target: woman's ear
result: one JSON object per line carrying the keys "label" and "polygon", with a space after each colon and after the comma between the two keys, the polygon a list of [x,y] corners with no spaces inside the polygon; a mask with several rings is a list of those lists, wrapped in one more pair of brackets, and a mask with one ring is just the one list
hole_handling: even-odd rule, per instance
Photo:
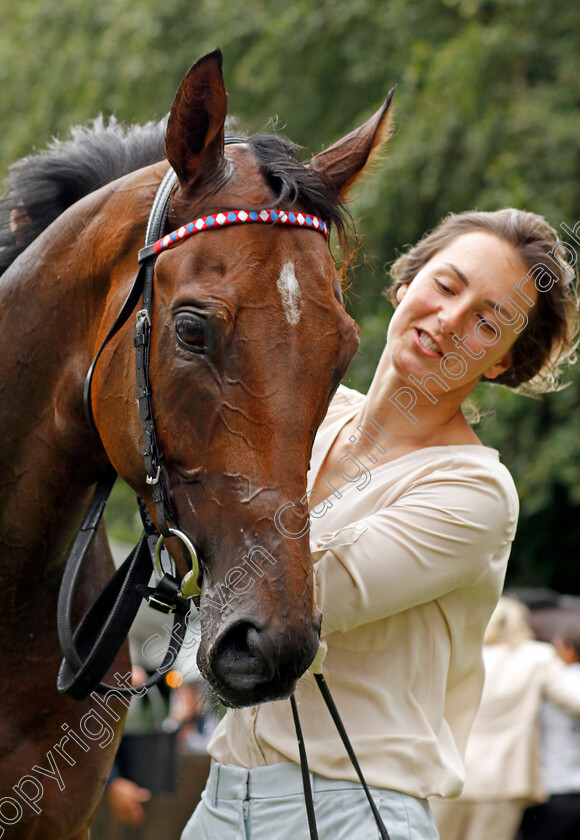
{"label": "woman's ear", "polygon": [[511,352],[509,350],[504,357],[483,372],[483,378],[488,379],[494,379],[506,371],[511,366],[512,362]]}
{"label": "woman's ear", "polygon": [[401,303],[407,292],[410,284],[402,284],[396,289],[395,296],[398,305]]}

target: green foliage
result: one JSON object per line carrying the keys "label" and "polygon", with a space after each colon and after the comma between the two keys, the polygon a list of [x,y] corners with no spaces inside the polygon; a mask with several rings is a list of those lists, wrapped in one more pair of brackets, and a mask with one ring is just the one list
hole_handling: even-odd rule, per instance
{"label": "green foliage", "polygon": [[[542,212],[555,226],[580,220],[580,117],[578,32],[580,28],[580,5],[562,0],[325,0],[314,4],[308,0],[166,0],[162,4],[147,0],[100,0],[20,0],[4,9],[0,40],[0,122],[0,175],[11,161],[100,112],[131,122],[157,118],[168,110],[181,77],[195,58],[219,45],[223,48],[231,109],[246,131],[263,130],[277,114],[282,131],[314,153],[368,117],[395,83],[396,128],[385,162],[364,180],[349,208],[357,223],[360,242],[348,305],[361,325],[363,341],[347,377],[350,385],[366,389],[383,345],[390,311],[381,294],[387,282],[387,267],[396,254],[450,212],[475,207],[490,209],[512,205]],[[541,400],[530,400],[490,386],[478,398],[488,413],[479,427],[483,440],[500,449],[517,482],[522,504],[522,519],[510,574],[517,583],[545,583],[580,592],[580,583],[569,574],[580,544],[580,430],[579,426],[580,376],[576,372],[568,389]]]}
{"label": "green foliage", "polygon": [[142,526],[136,502],[135,493],[119,478],[114,487],[105,511],[105,522],[108,534],[114,539],[121,543],[136,544],[142,530]]}

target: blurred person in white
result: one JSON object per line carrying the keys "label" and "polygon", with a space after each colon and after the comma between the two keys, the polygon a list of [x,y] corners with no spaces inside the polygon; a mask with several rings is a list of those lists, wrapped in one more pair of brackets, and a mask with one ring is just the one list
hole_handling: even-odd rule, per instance
{"label": "blurred person in white", "polygon": [[[541,711],[541,750],[542,776],[545,789],[550,797],[548,801],[527,809],[524,815],[519,837],[523,840],[578,840],[580,836],[580,718],[569,714],[550,701],[545,701]],[[580,692],[580,617],[578,622],[554,638],[554,646],[562,659],[568,666],[568,672],[576,677]]]}
{"label": "blurred person in white", "polygon": [[[484,640],[484,660],[486,673],[482,698],[467,745],[466,756],[466,780],[461,796],[455,800],[431,799],[431,805],[442,840],[515,840],[525,807],[547,800],[540,758],[540,714],[543,701],[549,701],[566,712],[580,716],[580,682],[558,655],[553,645],[533,640],[526,607],[515,599],[502,597],[489,623]],[[544,840],[552,840],[553,834],[543,835]]]}

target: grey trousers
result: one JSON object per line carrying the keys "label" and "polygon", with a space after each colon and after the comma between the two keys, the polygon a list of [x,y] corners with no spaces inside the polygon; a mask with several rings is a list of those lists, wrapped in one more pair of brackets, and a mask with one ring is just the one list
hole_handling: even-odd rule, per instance
{"label": "grey trousers", "polygon": [[[184,830],[180,840],[310,840],[300,769],[295,763],[284,763],[248,770],[243,768],[213,762],[202,799]],[[378,840],[380,835],[362,786],[354,782],[334,780],[311,774],[312,785],[319,840]],[[427,801],[395,791],[371,787],[371,792],[392,840],[438,840],[439,836]]]}

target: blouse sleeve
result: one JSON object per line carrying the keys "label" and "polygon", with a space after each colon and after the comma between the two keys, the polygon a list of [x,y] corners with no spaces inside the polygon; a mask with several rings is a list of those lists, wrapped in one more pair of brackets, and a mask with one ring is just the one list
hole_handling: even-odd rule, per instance
{"label": "blouse sleeve", "polygon": [[433,600],[453,590],[473,585],[485,575],[494,563],[505,563],[516,528],[518,508],[517,495],[508,472],[499,465],[503,473],[443,470],[423,482],[418,482],[392,503],[334,533],[324,535],[312,545],[317,602],[323,613],[322,637],[333,631],[347,632],[360,625],[377,620]]}

